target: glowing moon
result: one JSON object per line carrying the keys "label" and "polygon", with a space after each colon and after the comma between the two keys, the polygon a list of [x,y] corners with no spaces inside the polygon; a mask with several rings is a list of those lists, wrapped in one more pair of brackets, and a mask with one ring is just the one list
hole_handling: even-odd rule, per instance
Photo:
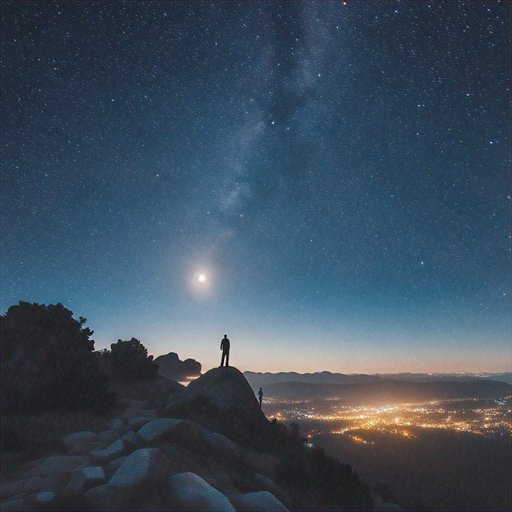
{"label": "glowing moon", "polygon": [[210,271],[203,267],[203,268],[195,271],[189,278],[190,279],[189,284],[192,291],[200,296],[204,296],[210,292],[213,285],[212,275]]}

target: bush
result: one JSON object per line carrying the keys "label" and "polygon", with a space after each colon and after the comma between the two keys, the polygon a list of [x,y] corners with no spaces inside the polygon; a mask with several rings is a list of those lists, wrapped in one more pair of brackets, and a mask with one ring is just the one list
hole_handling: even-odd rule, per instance
{"label": "bush", "polygon": [[111,350],[103,353],[110,366],[114,379],[126,382],[135,382],[147,380],[154,380],[158,372],[158,364],[153,361],[153,356],[148,356],[147,350],[141,342],[134,337],[129,341],[124,341],[120,340],[116,343],[111,345]]}
{"label": "bush", "polygon": [[4,411],[34,410],[38,411],[61,410],[86,410],[97,413],[105,413],[115,404],[115,395],[108,390],[109,377],[100,371],[99,361],[94,351],[94,341],[89,338],[94,332],[84,326],[86,319],[81,316],[79,320],[73,319],[73,313],[61,304],[47,305],[20,301],[18,305],[13,306],[0,318],[2,369],[2,404]]}
{"label": "bush", "polygon": [[336,511],[341,510],[370,510],[372,506],[372,501],[368,486],[361,480],[356,472],[347,464],[326,455],[324,451],[317,447],[309,449],[302,446],[288,450],[280,465],[276,468],[275,481],[286,490],[295,502],[299,509]]}

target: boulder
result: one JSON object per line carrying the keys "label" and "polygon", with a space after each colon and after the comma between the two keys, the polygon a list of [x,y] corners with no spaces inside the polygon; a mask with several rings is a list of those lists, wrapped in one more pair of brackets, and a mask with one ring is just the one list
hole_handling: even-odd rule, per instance
{"label": "boulder", "polygon": [[32,463],[32,468],[26,472],[26,476],[36,476],[41,475],[45,476],[51,474],[56,475],[58,474],[72,472],[83,466],[89,465],[90,457],[83,455],[72,455],[64,456],[58,455],[40,459],[38,459]]}
{"label": "boulder", "polygon": [[169,478],[169,485],[172,498],[177,510],[183,511],[212,512],[235,512],[234,508],[231,504],[227,497],[215,489],[201,478],[193,473],[187,472],[174,475]]}
{"label": "boulder", "polygon": [[34,499],[35,503],[40,506],[47,507],[52,504],[55,500],[56,498],[56,494],[52,491],[44,491],[37,493],[37,494]]}
{"label": "boulder", "polygon": [[159,374],[167,379],[176,380],[184,380],[188,377],[193,377],[201,374],[201,364],[191,358],[184,361],[181,361],[176,353],[170,352],[169,354],[163,355],[156,358],[155,361],[159,367]]}
{"label": "boulder", "polygon": [[222,460],[226,460],[235,461],[241,457],[242,451],[240,447],[233,441],[219,433],[209,433],[206,439],[208,443],[211,455]]}
{"label": "boulder", "polygon": [[108,480],[116,471],[117,471],[122,464],[126,458],[126,456],[111,460],[110,462],[103,466],[106,475]]}
{"label": "boulder", "polygon": [[219,367],[210,370],[192,382],[177,395],[173,399],[172,403],[181,403],[196,399],[201,396],[207,397],[213,403],[225,410],[231,408],[238,409],[245,420],[249,423],[255,426],[267,421],[265,416],[260,407],[253,390],[244,376],[240,371],[233,367]]}
{"label": "boulder", "polygon": [[237,512],[288,512],[288,509],[268,491],[260,491],[239,495],[231,496],[230,500]]}
{"label": "boulder", "polygon": [[128,450],[124,442],[120,438],[112,443],[104,449],[100,450],[96,450],[90,453],[91,460],[95,463],[101,465],[105,464],[112,460],[120,457],[127,454]]}
{"label": "boulder", "polygon": [[71,454],[76,455],[84,455],[100,447],[104,440],[100,438],[97,433],[89,431],[81,431],[75,433],[69,434],[62,437],[61,440]]}
{"label": "boulder", "polygon": [[290,501],[289,495],[279,486],[271,479],[263,475],[256,473],[249,475],[252,480],[253,485],[258,489],[254,489],[260,491],[262,490],[267,491],[274,495],[278,500],[285,503],[289,503]]}
{"label": "boulder", "polygon": [[192,453],[182,446],[176,445],[171,446],[165,446],[161,448],[161,453],[169,460],[170,466],[170,470],[169,475],[186,472],[191,472],[197,475],[203,479],[209,484],[223,494],[229,494],[236,493],[237,489],[230,476],[223,471],[221,466],[218,465],[216,461],[208,460],[206,456],[199,455]]}
{"label": "boulder", "polygon": [[104,431],[98,432],[96,435],[98,440],[100,440],[105,443],[108,443],[118,438],[119,434],[117,431],[113,430],[106,430]]}
{"label": "boulder", "polygon": [[145,443],[156,443],[167,440],[166,438],[170,437],[173,431],[183,420],[167,418],[158,418],[150,421],[142,426],[137,432],[138,437]]}
{"label": "boulder", "polygon": [[197,448],[206,446],[206,441],[207,437],[210,432],[200,425],[192,421],[186,420],[167,418],[159,418],[149,422],[136,432],[138,436],[145,444],[160,444],[167,441],[180,443]]}
{"label": "boulder", "polygon": [[128,430],[122,437],[121,440],[126,446],[134,448],[138,448],[140,445],[140,440],[136,434],[132,430]]}
{"label": "boulder", "polygon": [[112,488],[121,488],[135,490],[154,485],[165,480],[169,473],[170,465],[168,460],[161,454],[157,448],[146,448],[137,450],[126,457],[121,465],[113,475],[108,484]]}
{"label": "boulder", "polygon": [[83,494],[85,500],[90,506],[91,510],[100,511],[119,511],[125,509],[125,504],[126,502],[124,493],[121,490],[115,489],[107,485],[100,485],[90,489]]}
{"label": "boulder", "polygon": [[121,418],[114,418],[108,422],[108,425],[110,429],[116,431],[123,430],[125,427],[125,421]]}
{"label": "boulder", "polygon": [[145,416],[135,416],[133,417],[128,418],[127,424],[127,428],[135,431],[139,429],[144,425],[150,421],[152,419]]}
{"label": "boulder", "polygon": [[78,470],[75,476],[71,481],[68,487],[68,491],[71,493],[81,493],[93,487],[106,483],[106,477],[103,468],[98,466],[90,466],[81,468]]}

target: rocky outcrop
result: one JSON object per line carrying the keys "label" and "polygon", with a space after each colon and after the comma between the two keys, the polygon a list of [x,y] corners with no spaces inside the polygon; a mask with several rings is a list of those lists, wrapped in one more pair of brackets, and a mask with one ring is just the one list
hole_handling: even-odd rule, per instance
{"label": "rocky outcrop", "polygon": [[241,372],[237,369],[233,367],[218,367],[210,370],[197,379],[193,381],[185,388],[171,398],[171,403],[168,410],[172,410],[173,405],[182,403],[191,402],[201,397],[208,399],[211,403],[217,405],[222,411],[236,410],[242,415],[247,423],[258,424],[267,420],[259,405],[255,395],[251,387]]}
{"label": "rocky outcrop", "polygon": [[156,358],[155,361],[159,367],[159,374],[168,379],[175,380],[185,380],[189,377],[198,377],[201,373],[201,364],[193,359],[186,359],[185,361],[181,361],[176,353],[170,352],[169,354],[163,355]]}
{"label": "rocky outcrop", "polygon": [[[276,496],[286,494],[271,480],[269,470],[264,467],[268,460],[241,446],[227,437],[207,429],[193,421],[176,418],[154,418],[155,411],[127,407],[123,415],[109,421],[110,429],[99,432],[83,431],[63,436],[61,440],[65,453],[35,460],[25,464],[9,478],[4,475],[1,490],[1,508],[4,512],[19,510],[67,510],[75,508],[89,510],[167,510],[214,511],[269,510],[270,503],[277,510],[288,510]],[[207,376],[205,386],[197,387],[217,399],[219,404],[230,406],[218,391],[228,389],[216,378],[212,380]],[[255,398],[242,386],[235,386],[235,392],[239,399]],[[242,374],[234,369],[230,369],[224,374],[232,381],[228,376]],[[247,480],[251,480],[251,492],[247,492]],[[262,472],[268,473],[255,478],[251,475]]]}
{"label": "rocky outcrop", "polygon": [[[1,511],[62,510],[122,511],[127,510],[254,512],[287,511],[296,501],[294,489],[281,487],[283,470],[286,466],[286,450],[274,450],[271,455],[262,451],[263,444],[247,443],[239,428],[246,428],[251,435],[274,428],[265,417],[248,382],[237,369],[229,367],[210,370],[176,395],[171,396],[167,417],[159,417],[148,401],[128,400],[121,416],[111,419],[103,432],[83,431],[64,436],[59,440],[66,451],[20,465],[9,476],[3,467],[1,494]],[[177,404],[189,404],[198,421],[168,414]],[[380,510],[397,510],[375,497],[374,508]],[[210,423],[203,421],[213,411],[216,416]],[[210,425],[230,426],[220,431]],[[271,438],[262,438],[264,443]]]}

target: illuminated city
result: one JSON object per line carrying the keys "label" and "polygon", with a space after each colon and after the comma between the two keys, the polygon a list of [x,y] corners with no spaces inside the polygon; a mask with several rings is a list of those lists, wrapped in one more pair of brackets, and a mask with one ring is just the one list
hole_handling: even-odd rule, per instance
{"label": "illuminated city", "polygon": [[422,403],[410,403],[386,406],[348,405],[335,400],[292,402],[292,401],[269,399],[267,409],[272,411],[268,416],[287,423],[296,421],[300,426],[302,435],[309,437],[320,433],[343,434],[351,436],[354,441],[367,442],[360,437],[359,431],[366,430],[392,433],[408,438],[415,437],[414,428],[442,429],[494,437],[510,436],[512,429],[511,401],[509,397],[496,400],[468,399],[435,400]]}

